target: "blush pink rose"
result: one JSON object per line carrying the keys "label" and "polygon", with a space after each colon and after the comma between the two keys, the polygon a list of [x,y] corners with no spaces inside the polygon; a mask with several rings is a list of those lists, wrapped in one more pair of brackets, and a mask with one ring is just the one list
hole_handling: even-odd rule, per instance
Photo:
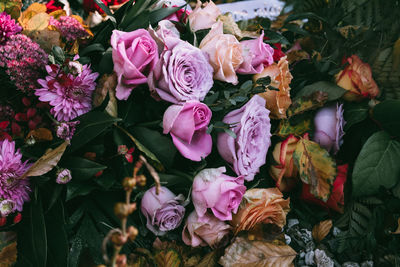
{"label": "blush pink rose", "polygon": [[116,88],[116,97],[120,100],[126,100],[130,96],[132,89],[139,85],[147,82],[147,78],[149,74],[153,69],[158,60],[158,53],[157,44],[146,30],[142,29],[139,29],[132,32],[125,32],[114,30],[111,38],[112,54],[114,65],[114,71],[116,72],[118,79],[118,84]]}
{"label": "blush pink rose", "polygon": [[192,32],[195,32],[199,30],[212,28],[211,27],[216,23],[218,16],[222,14],[221,13],[219,9],[212,1],[203,3],[199,0],[198,0],[195,8],[189,15],[189,22]]}
{"label": "blush pink rose", "polygon": [[188,217],[184,226],[182,234],[182,239],[185,244],[189,246],[195,247],[202,246],[210,246],[211,248],[215,248],[226,245],[228,240],[230,231],[232,227],[224,222],[218,219],[210,213],[206,213],[200,221],[197,214],[194,210]]}
{"label": "blush pink rose", "polygon": [[163,133],[166,134],[170,133],[174,144],[178,150],[184,157],[194,161],[200,161],[211,153],[212,145],[212,140],[211,135],[207,133],[207,127],[211,119],[212,113],[208,106],[196,100],[186,101],[183,105],[172,105],[165,111],[163,119]]}
{"label": "blush pink rose", "polygon": [[224,221],[232,219],[232,212],[236,213],[243,196],[246,190],[243,176],[233,177],[223,174],[227,171],[224,166],[219,168],[209,169],[205,169],[198,173],[194,179],[192,189],[192,200],[197,214],[201,221],[205,220],[202,218],[206,213],[209,207],[217,219]]}
{"label": "blush pink rose", "polygon": [[237,73],[244,74],[252,74],[261,73],[265,66],[269,66],[274,62],[273,58],[274,50],[271,46],[263,42],[264,37],[264,33],[262,33],[259,38],[251,40],[241,41],[244,61],[240,66],[237,71]]}

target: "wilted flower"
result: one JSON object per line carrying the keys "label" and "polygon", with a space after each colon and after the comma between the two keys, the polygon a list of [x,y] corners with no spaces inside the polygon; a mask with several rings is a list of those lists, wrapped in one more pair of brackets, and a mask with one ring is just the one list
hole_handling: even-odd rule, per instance
{"label": "wilted flower", "polygon": [[246,188],[243,184],[244,182],[243,176],[233,177],[223,174],[226,170],[224,166],[216,169],[205,169],[199,172],[194,179],[192,189],[192,200],[197,214],[200,219],[206,214],[208,208],[210,208],[214,215],[221,220],[232,220],[232,212],[236,213],[239,205],[245,192]]}
{"label": "wilted flower", "polygon": [[376,98],[379,94],[379,89],[372,76],[372,72],[369,64],[362,62],[360,58],[356,55],[352,55],[351,57],[347,58],[348,65],[345,69],[338,73],[336,77],[336,81],[337,85],[349,91],[344,95],[345,99],[350,101],[353,100],[357,100],[363,97]]}
{"label": "wilted flower", "polygon": [[221,221],[211,214],[207,213],[199,220],[197,213],[194,210],[188,217],[182,233],[182,239],[185,244],[189,246],[195,247],[202,246],[209,246],[212,248],[214,248],[225,245],[228,240],[227,238],[230,232],[231,226],[222,221]]}
{"label": "wilted flower", "polygon": [[76,125],[80,123],[79,121],[75,121],[73,122],[63,122],[58,125],[56,131],[57,137],[58,137],[65,140],[71,140],[74,134],[76,129]]}
{"label": "wilted flower", "polygon": [[22,211],[23,206],[24,202],[29,200],[29,194],[30,190],[28,180],[26,179],[19,179],[20,175],[21,176],[28,170],[29,166],[26,162],[21,162],[22,156],[19,150],[15,150],[15,144],[13,141],[9,141],[6,139],[0,142],[0,201],[12,201],[7,203],[14,203],[16,211]]}
{"label": "wilted flower", "polygon": [[302,190],[301,199],[302,199],[308,202],[313,203],[325,208],[334,210],[338,212],[343,213],[344,203],[344,185],[346,182],[347,178],[348,164],[346,164],[337,166],[337,175],[335,180],[333,184],[333,189],[331,194],[327,202],[317,199],[314,195],[310,193],[310,185],[304,184]]}
{"label": "wilted flower", "polygon": [[203,3],[199,0],[198,0],[195,8],[189,15],[189,24],[192,31],[193,32],[195,32],[199,30],[211,28],[216,22],[217,18],[221,13],[218,7],[211,1]]}
{"label": "wilted flower", "polygon": [[159,60],[150,74],[148,78],[149,87],[152,92],[164,100],[175,104],[185,102],[189,100],[195,100],[202,101],[213,85],[213,70],[209,63],[205,54],[199,49],[186,42],[174,37],[168,37],[164,39],[166,48],[162,53]]}
{"label": "wilted flower", "polygon": [[4,217],[5,217],[14,212],[16,208],[15,206],[15,202],[7,199],[0,202],[0,215]]}
{"label": "wilted flower", "polygon": [[278,119],[286,118],[286,111],[291,104],[290,91],[290,84],[293,77],[289,70],[289,65],[287,60],[285,55],[285,57],[280,58],[279,62],[271,65],[265,68],[261,73],[254,75],[253,80],[255,84],[258,79],[269,76],[271,79],[271,83],[270,85],[278,89],[278,91],[266,88],[265,92],[258,94],[266,100],[266,107],[271,113],[271,118]]}
{"label": "wilted flower", "polygon": [[271,142],[269,111],[265,107],[265,100],[258,95],[254,95],[244,106],[239,109],[233,110],[224,117],[223,122],[232,125],[232,131],[236,134],[235,138],[226,133],[219,133],[217,146],[220,154],[228,163],[232,164],[237,175],[242,175],[247,181],[251,181],[258,172],[260,167],[265,164],[267,152]]}
{"label": "wilted flower", "polygon": [[18,24],[16,23],[14,19],[12,19],[10,15],[9,16],[6,12],[2,12],[1,14],[0,12],[0,44],[2,44],[7,41],[7,39],[11,36],[16,34],[22,31],[22,27]]}
{"label": "wilted flower", "polygon": [[173,193],[166,187],[161,187],[158,196],[156,193],[156,189],[157,188],[153,187],[146,191],[142,199],[141,204],[141,210],[147,221],[146,225],[148,229],[158,236],[166,235],[166,232],[177,228],[181,223],[184,217],[185,209],[182,204],[184,199],[182,195],[177,196]]}
{"label": "wilted flower", "polygon": [[165,112],[163,118],[163,133],[166,134],[170,133],[175,146],[184,157],[194,161],[200,161],[211,153],[212,147],[212,140],[211,136],[207,131],[207,127],[210,121],[212,114],[208,106],[195,100],[190,100],[181,105],[171,105]]}
{"label": "wilted flower", "polygon": [[256,225],[261,223],[266,224],[274,224],[281,228],[285,227],[286,221],[286,216],[290,209],[290,199],[283,199],[283,195],[278,188],[270,188],[266,189],[257,188],[253,189],[247,190],[244,196],[238,212],[233,217],[231,223],[235,230],[235,234],[243,230],[252,230]]}
{"label": "wilted flower", "polygon": [[65,184],[69,182],[72,178],[71,173],[69,169],[61,169],[57,174],[56,183],[61,184]]}
{"label": "wilted flower", "polygon": [[223,34],[223,23],[219,21],[213,25],[210,31],[203,39],[200,44],[199,48],[203,51],[208,54],[210,63],[214,70],[214,79],[234,84],[238,84],[238,79],[236,73],[236,71],[243,62],[242,46],[239,42],[234,35],[228,34]]}
{"label": "wilted flower", "polygon": [[272,177],[276,182],[276,186],[282,191],[288,191],[293,188],[296,183],[299,179],[296,179],[298,175],[298,170],[293,160],[293,154],[297,145],[299,138],[291,135],[282,142],[277,143],[272,154],[275,161],[279,165],[273,165],[270,169],[270,173]]}
{"label": "wilted flower", "polygon": [[89,64],[82,66],[82,73],[75,75],[71,73],[66,73],[57,65],[47,65],[46,69],[49,75],[44,80],[39,78],[38,83],[43,87],[35,90],[35,95],[39,96],[39,101],[48,102],[53,107],[50,111],[52,115],[54,115],[58,121],[69,121],[91,110],[92,96],[96,86],[95,80],[96,80],[99,74],[91,71]]}
{"label": "wilted flower", "polygon": [[320,146],[324,148],[328,151],[332,150],[335,155],[339,150],[340,146],[342,143],[342,139],[344,135],[343,127],[345,123],[343,116],[343,104],[338,105],[338,104],[325,107],[320,109],[315,116],[314,121],[315,126],[314,141],[320,144]]}

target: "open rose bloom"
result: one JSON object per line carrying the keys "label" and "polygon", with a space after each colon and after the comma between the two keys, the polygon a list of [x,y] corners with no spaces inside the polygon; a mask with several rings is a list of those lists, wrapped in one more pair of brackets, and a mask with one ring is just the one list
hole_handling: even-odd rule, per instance
{"label": "open rose bloom", "polygon": [[234,228],[234,232],[237,233],[244,230],[250,230],[259,224],[274,224],[281,228],[285,227],[286,221],[286,216],[290,209],[290,199],[283,199],[283,195],[278,188],[267,188],[269,189],[254,188],[246,191],[239,209],[237,213],[233,217],[231,224]]}
{"label": "open rose bloom", "polygon": [[336,81],[337,85],[349,91],[344,95],[345,99],[349,101],[355,100],[359,100],[366,97],[369,98],[374,98],[378,96],[380,92],[378,87],[372,76],[371,66],[367,63],[364,63],[357,55],[353,55],[346,60],[349,65],[343,70],[338,73],[336,77]]}
{"label": "open rose bloom", "polygon": [[222,14],[221,13],[218,7],[212,1],[203,3],[202,2],[198,0],[195,9],[188,15],[189,19],[190,29],[194,32],[198,31],[199,30],[211,28],[216,22],[218,16]]}

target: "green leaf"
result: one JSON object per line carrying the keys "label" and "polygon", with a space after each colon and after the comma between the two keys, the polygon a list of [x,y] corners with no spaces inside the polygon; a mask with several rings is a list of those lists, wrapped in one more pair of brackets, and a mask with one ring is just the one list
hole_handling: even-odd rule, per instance
{"label": "green leaf", "polygon": [[81,180],[86,180],[91,178],[98,172],[107,168],[107,166],[102,165],[93,161],[83,158],[77,157],[70,157],[66,159],[63,162],[62,166],[69,169],[70,170],[72,175],[72,179]]}
{"label": "green leaf", "polygon": [[103,174],[96,178],[95,177],[95,182],[99,185],[105,189],[107,189],[111,188],[112,185],[116,182],[116,178],[114,173],[106,170]]}
{"label": "green leaf", "polygon": [[74,198],[79,196],[83,196],[87,195],[96,188],[96,185],[95,184],[86,182],[87,183],[79,183],[72,181],[67,184],[67,192],[66,201],[68,201]]}
{"label": "green leaf", "polygon": [[387,100],[375,106],[372,112],[373,117],[381,126],[385,130],[392,136],[400,136],[400,100]]}
{"label": "green leaf", "polygon": [[369,138],[362,148],[360,153],[355,163],[352,180],[353,184],[353,192],[354,196],[365,196],[372,195],[378,192],[381,185],[387,189],[393,188],[399,180],[400,174],[400,142],[390,139],[390,136],[386,132],[382,131],[374,134]]}
{"label": "green leaf", "polygon": [[333,83],[325,81],[321,81],[308,85],[303,88],[296,94],[295,99],[297,99],[303,96],[310,96],[315,92],[320,91],[328,94],[328,101],[332,101],[338,99],[344,95],[347,91]]}
{"label": "green leaf", "polygon": [[32,200],[32,205],[30,209],[31,222],[30,227],[32,248],[35,262],[35,266],[40,267],[46,267],[47,257],[47,245],[46,228],[43,211],[42,204],[40,196],[38,198]]}
{"label": "green leaf", "polygon": [[99,70],[100,74],[106,74],[104,73],[111,74],[113,71],[113,66],[112,53],[112,49],[110,48],[108,48],[103,54],[100,61],[99,66]]}
{"label": "green leaf", "polygon": [[368,113],[369,107],[367,102],[356,103],[352,102],[350,102],[352,103],[346,102],[344,106],[344,118],[346,122],[344,129],[346,132],[352,126],[364,120],[368,117]]}
{"label": "green leaf", "polygon": [[52,266],[63,267],[67,267],[67,261],[69,249],[68,239],[65,227],[64,213],[64,209],[63,202],[59,199],[55,205],[50,211],[46,217],[46,227],[47,233],[49,249],[48,261],[49,261],[48,265]]}
{"label": "green leaf", "polygon": [[162,8],[152,11],[149,16],[150,22],[152,24],[158,23],[160,21],[184,7],[184,4],[183,6],[177,7],[170,7]]}
{"label": "green leaf", "polygon": [[80,54],[79,52],[80,57],[82,57],[90,53],[97,52],[104,52],[105,50],[102,44],[98,43],[94,43],[80,50]]}
{"label": "green leaf", "polygon": [[87,143],[99,135],[106,130],[110,126],[116,122],[121,120],[121,119],[113,117],[103,112],[97,111],[92,111],[81,116],[77,118],[80,122],[73,137],[71,141],[71,145],[69,149],[72,151],[74,151]]}
{"label": "green leaf", "polygon": [[287,30],[301,35],[306,36],[310,35],[309,32],[301,28],[297,25],[292,23],[289,23],[285,25],[281,28],[287,29]]}
{"label": "green leaf", "polygon": [[314,19],[319,20],[325,22],[327,21],[323,18],[311,12],[304,12],[306,13],[294,14],[289,15],[285,21],[285,23],[287,23],[291,21],[297,20],[308,19]]}
{"label": "green leaf", "polygon": [[113,16],[112,12],[110,10],[103,2],[104,1],[98,0],[94,0],[97,5],[109,16]]}

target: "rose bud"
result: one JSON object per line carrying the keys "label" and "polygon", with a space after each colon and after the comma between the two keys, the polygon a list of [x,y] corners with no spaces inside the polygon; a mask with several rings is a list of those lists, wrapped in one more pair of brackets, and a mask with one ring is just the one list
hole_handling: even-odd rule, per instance
{"label": "rose bud", "polygon": [[286,192],[291,190],[295,186],[297,182],[298,170],[293,160],[293,154],[297,145],[299,138],[291,135],[282,142],[276,143],[273,153],[273,157],[275,161],[280,164],[271,166],[270,171],[272,178],[276,181],[276,185],[282,192]]}
{"label": "rose bud", "polygon": [[214,215],[219,219],[223,221],[232,219],[232,212],[236,213],[246,188],[243,184],[244,182],[243,176],[233,177],[223,174],[226,170],[224,166],[219,168],[211,169],[204,169],[197,174],[194,179],[192,189],[192,200],[197,214],[200,219],[206,214],[208,208],[210,208]]}
{"label": "rose bud", "polygon": [[278,188],[267,188],[269,189],[254,188],[246,191],[239,209],[238,213],[234,215],[231,224],[234,228],[235,234],[236,234],[243,230],[250,230],[259,224],[274,224],[281,228],[285,227],[286,221],[286,216],[290,209],[290,199],[283,199],[283,195]]}
{"label": "rose bud", "polygon": [[367,97],[370,98],[374,98],[378,96],[380,92],[378,87],[373,78],[371,68],[369,64],[364,62],[356,55],[352,55],[351,57],[347,58],[348,66],[346,66],[344,70],[340,71],[336,76],[336,81],[337,85],[349,91],[344,95],[344,99],[349,101],[360,100]]}
{"label": "rose bud", "polygon": [[185,102],[183,105],[172,105],[165,111],[163,119],[163,133],[166,134],[170,133],[174,144],[178,150],[184,157],[194,161],[200,161],[211,153],[212,147],[212,140],[211,135],[207,133],[207,127],[210,121],[212,113],[208,106],[195,100]]}
{"label": "rose bud", "polygon": [[173,193],[166,187],[161,187],[158,196],[156,193],[156,189],[157,188],[153,187],[146,191],[142,199],[141,204],[141,210],[147,221],[146,225],[148,229],[158,236],[166,235],[166,232],[177,228],[181,223],[184,217],[185,209],[182,204],[184,200],[183,195],[177,196]]}
{"label": "rose bud", "polygon": [[143,29],[139,29],[131,32],[125,32],[114,30],[111,37],[112,55],[114,66],[114,70],[117,75],[118,84],[116,88],[116,97],[120,100],[127,100],[133,88],[139,85],[147,82],[147,78],[158,60],[158,51],[156,42],[155,42],[147,31]]}
{"label": "rose bud", "polygon": [[219,9],[212,1],[203,3],[202,2],[198,0],[195,8],[189,15],[189,23],[191,31],[194,32],[199,31],[197,30],[207,29],[211,28],[216,22],[218,16],[222,14],[221,13]]}
{"label": "rose bud", "polygon": [[256,94],[242,108],[231,111],[224,117],[223,122],[232,125],[232,130],[236,135],[236,139],[225,132],[218,135],[217,146],[219,152],[222,158],[232,165],[237,175],[243,175],[246,180],[250,181],[254,179],[255,174],[259,172],[259,168],[265,164],[266,157],[271,141],[270,139],[271,135],[270,130],[271,126],[269,116],[269,112],[265,107],[265,100]]}
{"label": "rose bud", "polygon": [[182,239],[185,244],[189,246],[195,247],[202,246],[209,246],[212,248],[216,248],[220,246],[224,246],[228,240],[229,235],[231,226],[221,221],[211,214],[207,213],[202,217],[200,221],[197,214],[194,210],[188,217],[182,233]]}
{"label": "rose bud", "polygon": [[223,23],[219,21],[213,25],[209,33],[205,36],[201,42],[199,47],[203,52],[207,53],[209,57],[209,61],[214,70],[214,79],[229,83],[236,84],[238,83],[238,79],[236,73],[236,71],[243,62],[242,46],[239,42],[234,35],[228,34],[223,34]]}
{"label": "rose bud", "polygon": [[324,148],[328,151],[332,150],[335,155],[338,152],[341,144],[342,144],[342,139],[344,135],[343,127],[346,123],[343,118],[343,104],[338,105],[338,104],[322,108],[316,113],[314,120],[315,130],[314,137],[314,141],[320,144],[320,146]]}
{"label": "rose bud", "polygon": [[209,63],[205,54],[199,49],[186,42],[176,38],[167,37],[165,40],[165,45],[167,49],[162,52],[159,60],[150,74],[148,78],[149,89],[156,98],[160,98],[166,101],[176,104],[185,102],[189,100],[195,100],[202,101],[205,97],[213,85],[213,69]]}
{"label": "rose bud", "polygon": [[242,46],[243,50],[243,55],[244,61],[237,70],[237,73],[244,74],[252,74],[261,73],[265,66],[270,66],[273,62],[273,56],[274,50],[270,45],[263,42],[264,34],[263,32],[259,38],[250,40],[241,41]]}
{"label": "rose bud", "polygon": [[289,70],[289,65],[286,56],[280,59],[278,63],[275,63],[267,67],[260,73],[253,76],[253,79],[255,86],[258,79],[269,76],[271,79],[271,83],[270,85],[280,90],[278,91],[265,88],[265,92],[258,94],[266,100],[266,107],[271,113],[271,118],[276,119],[287,118],[286,111],[292,103],[290,96],[290,84],[293,77]]}
{"label": "rose bud", "polygon": [[333,184],[333,189],[331,194],[327,202],[323,202],[322,200],[318,199],[312,194],[310,192],[310,186],[306,184],[303,184],[301,199],[314,204],[318,205],[327,209],[331,209],[338,212],[343,213],[344,203],[344,185],[346,182],[347,178],[348,164],[347,164],[337,166],[337,175],[335,180]]}

